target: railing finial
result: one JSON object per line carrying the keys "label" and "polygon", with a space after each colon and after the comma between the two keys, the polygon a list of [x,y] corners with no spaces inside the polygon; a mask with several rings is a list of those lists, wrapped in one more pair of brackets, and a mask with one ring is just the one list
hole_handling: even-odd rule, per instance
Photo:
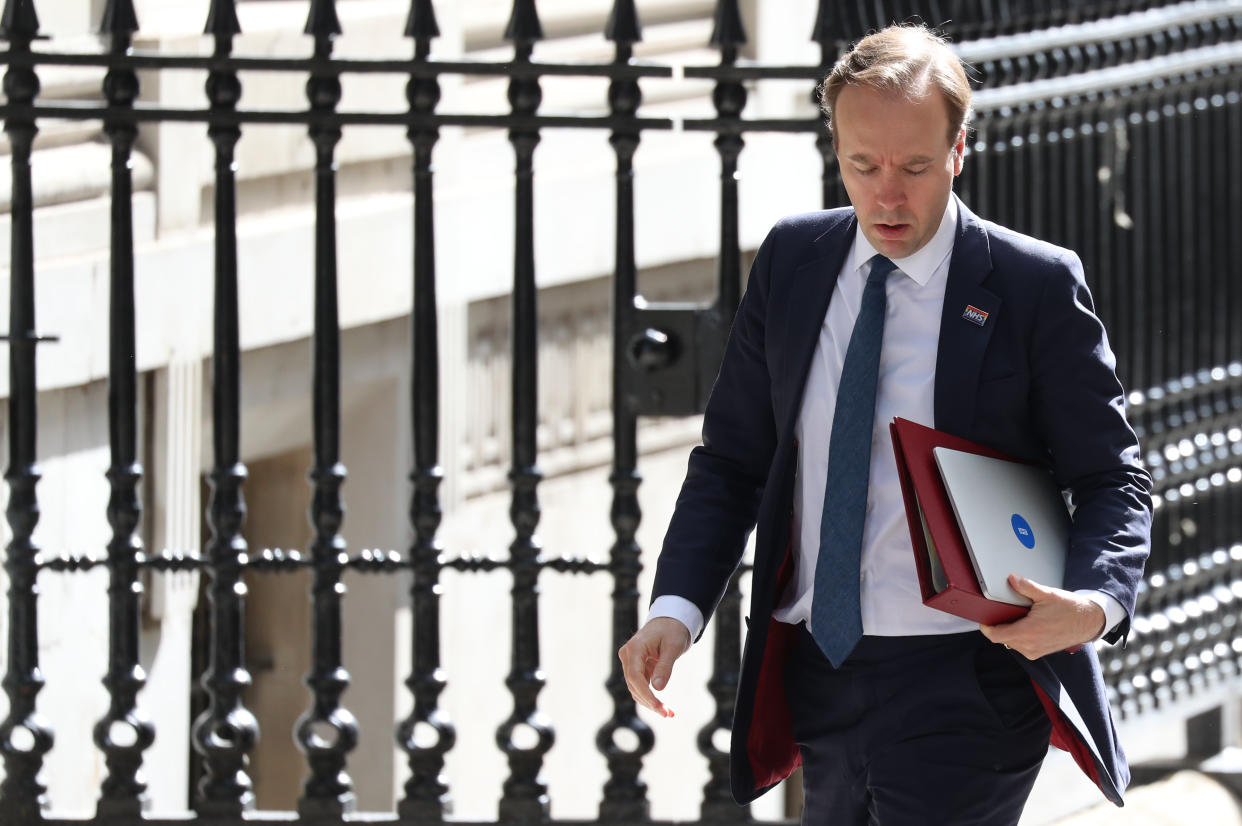
{"label": "railing finial", "polygon": [[514,0],[513,8],[505,32],[505,39],[520,45],[524,44],[529,45],[544,38],[544,34],[537,12],[535,0]]}
{"label": "railing finial", "polygon": [[627,45],[642,41],[641,26],[635,5],[634,0],[615,0],[606,24],[605,33],[606,39],[618,44]]}
{"label": "railing finial", "polygon": [[104,11],[99,33],[104,35],[131,37],[139,28],[135,10],[132,0],[108,0]]}
{"label": "railing finial", "polygon": [[226,38],[241,34],[241,28],[237,17],[235,0],[211,0],[207,19],[203,34]]}
{"label": "railing finial", "polygon": [[319,38],[330,38],[342,32],[335,6],[335,0],[311,0],[307,21],[303,33]]}
{"label": "railing finial", "polygon": [[39,22],[33,0],[7,0],[0,21],[0,40],[10,41],[19,40],[31,40],[38,36]]}
{"label": "railing finial", "polygon": [[719,0],[714,15],[713,28],[710,45],[724,49],[744,45],[749,42],[737,0]]}
{"label": "railing finial", "polygon": [[405,36],[418,39],[430,40],[439,37],[441,33],[438,26],[431,0],[412,0],[404,31]]}

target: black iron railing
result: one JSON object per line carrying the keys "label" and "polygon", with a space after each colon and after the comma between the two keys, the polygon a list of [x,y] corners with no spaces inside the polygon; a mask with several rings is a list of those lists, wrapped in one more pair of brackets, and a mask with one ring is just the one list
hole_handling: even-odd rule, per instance
{"label": "black iron railing", "polygon": [[[609,690],[614,709],[595,739],[609,766],[598,820],[635,823],[649,819],[648,792],[638,776],[655,736],[634,710],[613,652],[636,628],[639,612],[637,417],[696,413],[706,399],[739,293],[741,256],[736,168],[748,133],[779,132],[817,135],[825,206],[845,204],[828,136],[814,110],[790,119],[745,119],[748,89],[767,80],[804,80],[809,94],[844,45],[869,29],[914,16],[943,25],[975,68],[979,88],[975,135],[959,191],[983,215],[1079,250],[1133,396],[1132,413],[1159,488],[1155,549],[1129,648],[1105,650],[1109,685],[1125,714],[1139,713],[1237,673],[1242,647],[1233,602],[1242,599],[1242,325],[1242,286],[1233,269],[1242,257],[1242,100],[1242,2],[820,2],[811,35],[822,51],[819,65],[753,65],[738,59],[747,38],[737,0],[719,0],[711,39],[719,64],[684,67],[684,77],[714,80],[714,118],[674,120],[641,116],[640,79],[672,78],[672,68],[632,60],[641,32],[634,0],[617,0],[603,31],[616,48],[611,62],[560,65],[534,59],[542,32],[534,0],[515,0],[506,36],[514,45],[512,60],[491,62],[433,60],[432,43],[439,33],[430,0],[412,0],[405,30],[413,57],[366,60],[333,58],[331,41],[340,31],[333,0],[312,0],[306,27],[315,47],[305,58],[247,58],[232,55],[239,26],[233,0],[213,0],[205,29],[216,45],[210,56],[140,53],[130,47],[139,26],[130,0],[108,0],[101,27],[111,46],[101,54],[40,52],[34,0],[7,0],[0,26],[6,102],[0,110],[12,147],[9,451],[7,715],[0,727],[0,824],[40,823],[46,790],[38,778],[54,734],[35,709],[41,687],[36,580],[41,571],[68,574],[105,563],[109,572],[109,709],[94,733],[107,762],[96,821],[138,823],[145,792],[137,773],[154,733],[137,700],[145,680],[137,658],[141,569],[206,571],[210,626],[205,708],[192,729],[203,772],[191,800],[200,822],[236,821],[254,809],[246,766],[261,724],[245,707],[244,572],[310,569],[313,575],[311,701],[295,732],[309,771],[294,819],[340,821],[356,808],[347,766],[359,732],[341,697],[351,678],[342,665],[340,580],[345,569],[412,573],[412,712],[395,730],[411,771],[395,816],[402,823],[441,822],[453,793],[441,775],[456,732],[441,707],[439,583],[444,570],[485,574],[503,568],[513,575],[510,689],[514,706],[496,736],[510,763],[498,814],[503,822],[531,822],[549,817],[541,766],[555,734],[537,710],[541,687],[538,579],[543,572],[610,575],[613,584]],[[215,263],[210,540],[203,556],[145,550],[139,541],[134,302],[130,155],[140,123],[201,122],[215,150]],[[536,441],[537,362],[533,155],[545,129],[607,130],[616,155],[612,482],[614,543],[608,562],[546,556],[535,539],[540,513]],[[53,118],[100,121],[112,148],[109,520],[114,534],[105,561],[43,553],[37,546],[36,365],[35,274],[30,156],[40,121]],[[432,156],[443,126],[503,127],[515,149],[516,233],[512,295],[512,542],[507,558],[446,557],[440,545],[438,348]],[[312,546],[304,552],[251,551],[243,540],[245,466],[241,463],[235,149],[243,131],[271,124],[303,125],[316,151]],[[346,554],[342,522],[334,154],[343,129],[404,126],[412,148],[413,238],[411,523],[415,539],[407,552]],[[721,168],[717,296],[709,305],[636,305],[634,155],[646,132],[674,127],[714,134]],[[735,579],[718,613],[711,692],[717,707],[698,744],[711,772],[701,803],[704,822],[747,819],[729,800],[727,758],[715,736],[730,725],[737,669],[740,592]],[[597,116],[541,113],[541,80],[555,75],[608,78],[608,113]],[[509,112],[440,112],[441,77],[507,76]],[[405,112],[341,111],[341,76],[379,73],[407,77]],[[307,106],[297,110],[246,108],[238,72],[252,69],[307,77]],[[102,101],[40,103],[39,69],[58,65],[107,67]],[[136,78],[146,71],[207,70],[205,105],[178,108],[144,103]]]}

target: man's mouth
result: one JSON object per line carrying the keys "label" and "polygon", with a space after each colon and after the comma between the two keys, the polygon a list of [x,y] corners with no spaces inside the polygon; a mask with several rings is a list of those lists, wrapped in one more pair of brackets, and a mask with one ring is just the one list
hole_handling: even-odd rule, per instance
{"label": "man's mouth", "polygon": [[877,230],[882,237],[890,238],[899,237],[905,232],[909,225],[904,223],[875,223]]}

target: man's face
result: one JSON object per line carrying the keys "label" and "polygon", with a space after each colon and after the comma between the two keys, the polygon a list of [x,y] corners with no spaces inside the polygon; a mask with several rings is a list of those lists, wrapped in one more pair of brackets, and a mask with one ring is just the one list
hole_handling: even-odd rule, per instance
{"label": "man's face", "polygon": [[961,171],[965,137],[964,128],[952,146],[948,142],[949,121],[946,105],[941,93],[933,87],[925,96],[914,101],[902,95],[863,86],[847,86],[838,96],[833,115],[839,165],[843,182],[857,215],[862,232],[876,250],[891,259],[905,258],[923,247],[937,231],[951,192],[953,178]]}

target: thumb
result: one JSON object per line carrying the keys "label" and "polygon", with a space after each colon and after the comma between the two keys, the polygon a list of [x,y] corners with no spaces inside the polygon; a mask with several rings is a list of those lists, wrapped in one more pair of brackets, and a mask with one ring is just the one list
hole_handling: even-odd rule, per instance
{"label": "thumb", "polygon": [[651,685],[657,690],[663,690],[671,678],[674,662],[677,657],[671,646],[664,646],[652,672]]}
{"label": "thumb", "polygon": [[1051,593],[1050,589],[1038,583],[1023,577],[1017,574],[1011,574],[1008,578],[1009,585],[1019,594],[1036,602],[1049,596]]}

